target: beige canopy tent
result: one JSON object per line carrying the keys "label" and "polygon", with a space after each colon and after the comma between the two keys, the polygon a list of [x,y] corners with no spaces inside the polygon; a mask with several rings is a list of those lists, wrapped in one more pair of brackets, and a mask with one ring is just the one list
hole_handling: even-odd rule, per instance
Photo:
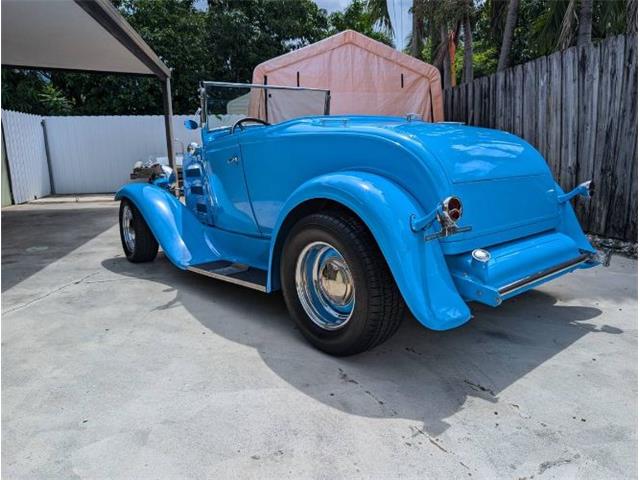
{"label": "beige canopy tent", "polygon": [[[404,116],[410,113],[418,114],[426,121],[444,121],[440,76],[439,71],[433,66],[411,57],[355,31],[347,30],[310,45],[264,62],[255,68],[252,83],[319,88],[331,91],[331,114],[359,114]],[[283,120],[287,109],[286,105],[276,105],[277,101],[270,101],[268,121],[275,122]],[[265,103],[257,95],[252,99],[251,116],[262,117]]]}

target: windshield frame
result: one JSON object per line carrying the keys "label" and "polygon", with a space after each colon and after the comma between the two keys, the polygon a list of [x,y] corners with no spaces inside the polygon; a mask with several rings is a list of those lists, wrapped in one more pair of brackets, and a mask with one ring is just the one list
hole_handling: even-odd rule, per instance
{"label": "windshield frame", "polygon": [[[218,127],[210,129],[208,125],[207,100],[207,87],[247,88],[252,90],[252,88],[282,90],[306,91],[325,92],[324,111],[323,115],[330,115],[330,105],[331,97],[330,90],[317,88],[299,87],[265,84],[239,83],[215,81],[201,81],[199,90],[200,98],[200,126],[208,131],[231,127]],[[268,103],[265,107],[265,121],[268,121]]]}

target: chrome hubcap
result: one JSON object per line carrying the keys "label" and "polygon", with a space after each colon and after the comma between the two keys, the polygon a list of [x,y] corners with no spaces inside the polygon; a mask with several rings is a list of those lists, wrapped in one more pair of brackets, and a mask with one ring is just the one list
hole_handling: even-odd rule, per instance
{"label": "chrome hubcap", "polygon": [[297,259],[295,280],[298,297],[306,313],[316,325],[327,330],[336,330],[346,325],[353,313],[355,302],[355,288],[352,276],[348,265],[343,257],[337,249],[325,242],[313,242],[304,248]]}
{"label": "chrome hubcap", "polygon": [[127,205],[124,206],[122,217],[122,222],[121,226],[123,234],[124,239],[127,247],[130,252],[134,252],[135,246],[135,231],[133,223],[133,214],[131,208]]}

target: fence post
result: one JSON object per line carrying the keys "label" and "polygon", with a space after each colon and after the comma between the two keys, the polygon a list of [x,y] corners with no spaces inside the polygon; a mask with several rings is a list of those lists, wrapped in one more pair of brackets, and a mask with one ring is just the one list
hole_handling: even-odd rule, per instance
{"label": "fence post", "polygon": [[14,198],[12,181],[11,172],[9,164],[8,153],[6,148],[4,130],[4,124],[0,125],[2,146],[2,156],[3,154],[2,162],[3,160],[2,168],[6,169],[8,182],[9,182],[9,186],[10,204],[12,205],[16,203]]}
{"label": "fence post", "polygon": [[48,172],[49,176],[50,192],[51,196],[55,194],[55,185],[52,168],[51,161],[47,131],[46,126],[46,119],[43,118],[41,122],[42,127],[43,131],[43,135],[46,159]]}

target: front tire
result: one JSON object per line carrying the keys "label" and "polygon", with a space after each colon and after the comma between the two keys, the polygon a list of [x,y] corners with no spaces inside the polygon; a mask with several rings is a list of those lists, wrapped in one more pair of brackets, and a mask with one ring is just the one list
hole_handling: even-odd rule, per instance
{"label": "front tire", "polygon": [[343,356],[357,354],[381,344],[396,332],[404,315],[404,303],[387,264],[370,232],[359,219],[348,213],[336,211],[313,214],[300,220],[290,232],[284,245],[281,266],[281,281],[284,298],[291,315],[307,340],[317,348],[332,355]]}
{"label": "front tire", "polygon": [[134,263],[147,262],[154,260],[158,252],[159,245],[149,228],[146,222],[134,204],[127,199],[122,199],[119,214],[120,235],[123,249],[128,260]]}

